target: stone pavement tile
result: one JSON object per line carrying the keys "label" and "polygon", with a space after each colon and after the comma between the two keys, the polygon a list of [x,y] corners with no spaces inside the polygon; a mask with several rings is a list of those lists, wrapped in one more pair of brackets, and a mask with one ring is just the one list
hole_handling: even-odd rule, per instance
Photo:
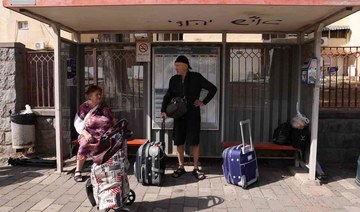
{"label": "stone pavement tile", "polygon": [[92,207],[87,207],[82,206],[78,207],[75,211],[76,212],[87,212],[91,211]]}
{"label": "stone pavement tile", "polygon": [[150,193],[146,193],[142,201],[145,201],[152,202],[156,200],[158,196],[158,194]]}
{"label": "stone pavement tile", "polygon": [[159,192],[159,195],[164,196],[171,196],[172,192],[172,188],[170,187],[162,187]]}
{"label": "stone pavement tile", "polygon": [[31,197],[26,200],[30,202],[35,202],[35,203],[40,201],[45,198],[53,199],[48,197],[48,196],[50,192],[46,192],[40,191],[35,195],[32,195]]}
{"label": "stone pavement tile", "polygon": [[70,178],[61,186],[65,188],[70,188],[74,186],[77,182],[75,182],[73,178]]}
{"label": "stone pavement tile", "polygon": [[10,201],[11,200],[0,198],[0,206],[1,206]]}
{"label": "stone pavement tile", "polygon": [[199,196],[199,192],[196,190],[186,190],[184,194],[184,196]]}
{"label": "stone pavement tile", "polygon": [[276,195],[271,188],[266,189],[262,188],[260,188],[260,189],[262,193],[262,194],[266,200],[277,200],[277,196]]}
{"label": "stone pavement tile", "polygon": [[16,185],[13,185],[12,182],[13,181],[9,181],[5,180],[8,181],[4,183],[8,185],[1,188],[0,189],[0,194],[3,195],[8,193],[14,190],[18,187],[20,186]]}
{"label": "stone pavement tile", "polygon": [[32,207],[30,210],[38,210],[42,211],[44,210],[56,200],[54,199],[50,199],[44,198],[46,199],[43,199]]}
{"label": "stone pavement tile", "polygon": [[42,181],[48,177],[48,175],[41,175],[43,176],[39,176],[34,178],[30,181],[27,183],[38,184],[42,182]]}
{"label": "stone pavement tile", "polygon": [[56,179],[52,184],[61,186],[67,182],[67,181],[72,180],[75,182],[73,179],[73,177],[69,175],[60,175],[59,178]]}
{"label": "stone pavement tile", "polygon": [[360,206],[346,206],[345,209],[349,212],[359,212],[360,210]]}
{"label": "stone pavement tile", "polygon": [[225,203],[227,208],[229,209],[230,208],[241,208],[241,204],[240,204],[239,200],[235,199],[236,200],[230,200],[226,198],[224,199],[226,199],[224,203]]}
{"label": "stone pavement tile", "polygon": [[33,207],[36,203],[34,202],[24,201],[26,202],[23,202],[12,210],[14,212],[26,211]]}
{"label": "stone pavement tile", "polygon": [[156,205],[156,207],[161,208],[168,208],[168,207],[170,203],[170,197],[168,196],[157,196],[156,201],[154,202]]}
{"label": "stone pavement tile", "polygon": [[357,189],[357,188],[346,180],[339,176],[333,176],[332,178],[338,182],[344,189]]}
{"label": "stone pavement tile", "polygon": [[0,212],[7,212],[12,210],[14,208],[12,207],[3,206],[1,207],[0,208]]}
{"label": "stone pavement tile", "polygon": [[267,200],[267,203],[269,207],[271,210],[272,211],[282,211],[283,209],[283,205],[281,204],[281,200],[277,199],[279,200]]}
{"label": "stone pavement tile", "polygon": [[59,186],[58,185],[50,184],[48,185],[44,188],[43,187],[42,191],[54,192],[52,191],[59,189]]}
{"label": "stone pavement tile", "polygon": [[92,207],[92,206],[90,202],[87,197],[86,195],[86,198],[81,204],[82,207]]}
{"label": "stone pavement tile", "polygon": [[[170,204],[169,206],[169,210],[167,211],[172,212],[183,212],[183,205],[177,204]],[[143,212],[140,210],[138,210],[138,212]],[[200,211],[200,208],[199,209]]]}
{"label": "stone pavement tile", "polygon": [[183,212],[193,212],[198,211],[198,208],[196,207],[187,207],[186,205],[183,209]]}
{"label": "stone pavement tile", "polygon": [[[63,206],[64,205],[55,204],[51,204],[43,211],[46,212],[56,212],[60,210]],[[89,209],[88,211],[90,211]]]}
{"label": "stone pavement tile", "polygon": [[74,195],[78,193],[85,188],[85,183],[78,183],[76,184],[67,190],[64,194]]}
{"label": "stone pavement tile", "polygon": [[156,209],[156,205],[153,204],[149,202],[141,202],[139,205],[138,209],[137,210],[137,211],[142,212],[142,211],[147,212],[152,212],[155,207]]}
{"label": "stone pavement tile", "polygon": [[259,198],[264,199],[264,197],[260,189],[256,187],[254,188],[249,189],[250,194],[252,198],[253,199],[257,199]]}
{"label": "stone pavement tile", "polygon": [[54,203],[57,204],[64,205],[69,202],[76,197],[73,195],[64,195],[66,194],[62,195],[58,198],[56,200]]}
{"label": "stone pavement tile", "polygon": [[240,203],[243,210],[243,211],[250,212],[256,212],[257,210],[252,200],[241,200]]}
{"label": "stone pavement tile", "polygon": [[336,197],[332,197],[328,198],[330,199],[334,202],[338,204],[338,205],[343,207],[346,206],[351,206],[352,203],[346,198],[342,196],[341,197],[335,196]]}
{"label": "stone pavement tile", "polygon": [[29,198],[32,196],[28,194],[22,194],[20,195],[19,195],[10,201],[4,204],[4,206],[8,206],[15,207],[17,206],[28,199]]}
{"label": "stone pavement tile", "polygon": [[31,188],[37,184],[30,183],[28,182],[26,183],[25,183],[18,187],[19,189],[23,189],[27,190]]}
{"label": "stone pavement tile", "polygon": [[22,194],[25,194],[34,195],[44,188],[45,188],[45,185],[35,184],[34,186],[27,190]]}
{"label": "stone pavement tile", "polygon": [[319,197],[319,199],[322,203],[323,204],[330,208],[334,209],[338,208],[342,208],[344,206],[339,205],[337,202],[336,203],[332,197],[327,197],[321,196],[323,197]]}
{"label": "stone pavement tile", "polygon": [[237,208],[228,208],[227,211],[230,212],[242,212],[243,210],[243,209],[239,207]]}
{"label": "stone pavement tile", "polygon": [[282,206],[288,206],[290,207],[294,205],[294,203],[291,198],[287,195],[278,195],[278,198],[281,202]]}
{"label": "stone pavement tile", "polygon": [[184,206],[191,207],[198,207],[199,203],[199,197],[195,195],[193,196],[185,196],[184,205]]}
{"label": "stone pavement tile", "polygon": [[225,195],[236,195],[236,187],[233,185],[223,185],[223,190]]}
{"label": "stone pavement tile", "polygon": [[75,194],[73,199],[71,201],[75,202],[79,202],[82,203],[86,200],[88,200],[87,194],[85,190],[85,189],[81,190],[80,189],[79,193]]}
{"label": "stone pavement tile", "polygon": [[271,187],[275,194],[278,195],[286,195],[286,193],[282,187],[277,185],[272,185]]}
{"label": "stone pavement tile", "polygon": [[213,208],[213,210],[211,211],[216,212],[227,212],[228,210],[224,208]]}
{"label": "stone pavement tile", "polygon": [[211,191],[210,187],[200,187],[199,189],[199,193],[210,193]]}
{"label": "stone pavement tile", "polygon": [[51,192],[48,196],[49,198],[53,198],[56,199],[64,194],[67,190],[67,188],[63,188],[61,187]]}
{"label": "stone pavement tile", "polygon": [[241,189],[243,188],[238,188],[237,190],[236,188],[237,197],[240,199],[245,200],[249,200],[251,199],[251,195],[249,191],[247,190]]}
{"label": "stone pavement tile", "polygon": [[258,209],[269,209],[269,207],[266,200],[264,199],[258,198],[254,198],[256,199],[252,199],[253,202],[257,210]]}
{"label": "stone pavement tile", "polygon": [[60,175],[55,173],[50,175],[42,181],[41,180],[41,184],[48,185],[49,185],[54,182],[54,181],[60,177]]}
{"label": "stone pavement tile", "polygon": [[58,211],[65,212],[71,212],[76,211],[78,207],[79,207],[81,203],[79,202],[72,202],[72,201],[67,203]]}
{"label": "stone pavement tile", "polygon": [[301,210],[299,208],[295,207],[291,207],[287,206],[288,207],[284,207],[283,210],[289,212],[300,212]]}
{"label": "stone pavement tile", "polygon": [[172,196],[170,200],[170,205],[175,204],[179,204],[183,205],[185,201],[185,197],[184,196],[180,196],[174,197]]}
{"label": "stone pavement tile", "polygon": [[146,192],[147,193],[159,194],[159,192],[161,188],[162,187],[156,186],[148,186],[148,188]]}
{"label": "stone pavement tile", "polygon": [[355,195],[350,192],[346,191],[347,192],[341,192],[342,195],[352,203],[355,204],[359,204],[360,206],[360,198],[359,198]]}
{"label": "stone pavement tile", "polygon": [[13,190],[9,192],[5,195],[4,195],[0,198],[6,200],[11,200],[18,196],[19,195],[24,193],[25,191],[25,190],[17,188],[18,189]]}
{"label": "stone pavement tile", "polygon": [[152,212],[167,212],[167,209],[163,208],[159,208],[157,207],[153,209]]}
{"label": "stone pavement tile", "polygon": [[257,212],[269,212],[271,210],[269,209],[257,209]]}

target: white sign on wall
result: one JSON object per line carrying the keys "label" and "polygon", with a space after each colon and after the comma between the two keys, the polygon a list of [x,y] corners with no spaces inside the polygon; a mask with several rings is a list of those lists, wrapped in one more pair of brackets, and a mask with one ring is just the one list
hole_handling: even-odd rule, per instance
{"label": "white sign on wall", "polygon": [[151,44],[148,42],[137,42],[136,45],[136,62],[150,62],[151,60]]}

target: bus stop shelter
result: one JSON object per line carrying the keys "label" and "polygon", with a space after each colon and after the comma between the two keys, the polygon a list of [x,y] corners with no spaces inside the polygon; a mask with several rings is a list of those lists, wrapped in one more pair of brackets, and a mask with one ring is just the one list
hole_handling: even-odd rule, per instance
{"label": "bus stop shelter", "polygon": [[[190,0],[175,1],[165,0],[156,0],[136,1],[128,0],[120,1],[110,0],[106,1],[96,0],[87,2],[78,0],[69,1],[53,0],[2,0],[5,7],[50,25],[54,32],[54,51],[55,55],[54,66],[54,75],[57,167],[57,171],[61,172],[63,167],[63,132],[70,129],[64,129],[63,125],[64,101],[62,92],[64,85],[61,80],[64,74],[61,70],[62,42],[60,31],[63,30],[74,34],[73,44],[81,44],[81,34],[93,33],[220,33],[223,39],[220,44],[219,95],[219,102],[224,104],[229,91],[226,86],[226,80],[229,76],[229,66],[226,55],[231,54],[226,52],[227,44],[227,34],[234,33],[276,33],[296,35],[297,39],[295,43],[297,54],[295,54],[296,67],[290,66],[293,73],[285,77],[279,76],[283,83],[294,88],[290,100],[277,106],[277,114],[283,113],[282,109],[286,108],[285,114],[291,114],[295,109],[295,105],[299,105],[298,109],[309,116],[311,125],[311,139],[309,161],[309,180],[315,180],[319,107],[319,94],[320,62],[317,60],[317,79],[314,84],[301,84],[301,65],[303,61],[302,57],[305,53],[302,48],[305,44],[312,43],[309,55],[320,60],[321,31],[323,27],[360,10],[360,2],[356,0],[341,1],[337,0],[330,1],[324,0],[274,0],[270,1],[258,0],[249,1],[221,0],[198,1]],[[153,137],[152,130],[155,118],[152,109],[151,76],[147,84],[149,90],[147,94],[148,102],[144,115],[146,124],[146,138]],[[227,128],[226,106],[220,104],[218,113],[221,118],[218,120],[219,140],[223,141],[228,139],[226,134]],[[76,104],[80,103],[84,85],[81,76],[76,89]],[[81,53],[78,52],[76,63],[81,70]],[[272,99],[277,99],[276,92]],[[281,92],[282,85],[277,88]],[[264,121],[265,117],[259,121]]]}

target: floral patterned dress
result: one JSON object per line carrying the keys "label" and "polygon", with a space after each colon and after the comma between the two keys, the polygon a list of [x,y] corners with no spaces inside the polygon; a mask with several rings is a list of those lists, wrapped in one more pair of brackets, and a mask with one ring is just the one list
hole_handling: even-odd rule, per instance
{"label": "floral patterned dress", "polygon": [[[92,108],[86,101],[80,107],[78,114],[79,118],[85,121],[84,128],[91,134],[95,141],[99,140],[101,137],[103,135],[112,127],[113,123],[114,115],[109,107],[105,103],[101,103],[96,110],[87,117],[86,116]],[[77,160],[82,160],[89,156],[90,152],[92,149],[91,144],[89,144],[83,135],[79,135],[79,148],[77,156]]]}
{"label": "floral patterned dress", "polygon": [[[97,203],[99,210],[108,209],[121,208],[126,200],[130,190],[127,174],[129,163],[127,157],[127,145],[125,140],[121,138],[120,134],[116,134],[116,139],[123,143],[122,148],[105,163],[100,165],[94,163],[91,168],[91,172],[90,176],[93,187],[94,197]],[[112,127],[113,123],[114,115],[111,110],[106,104],[102,103],[91,115],[86,118],[85,123],[85,128],[92,136],[96,140],[100,139],[102,135],[108,131]],[[78,159],[85,158],[90,155],[91,151],[93,150],[93,146],[87,142],[83,135],[79,135],[79,142],[80,145],[78,153]],[[78,115],[80,118],[85,119],[86,115],[92,108],[85,102],[80,107]]]}

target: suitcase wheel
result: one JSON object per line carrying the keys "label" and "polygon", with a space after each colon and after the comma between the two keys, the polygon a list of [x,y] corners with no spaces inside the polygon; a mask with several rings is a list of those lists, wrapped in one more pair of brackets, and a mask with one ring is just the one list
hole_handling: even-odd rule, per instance
{"label": "suitcase wheel", "polygon": [[127,200],[125,204],[128,205],[134,204],[132,203],[135,201],[136,197],[135,193],[131,188],[130,191],[128,195]]}
{"label": "suitcase wheel", "polygon": [[246,180],[246,176],[244,175],[242,175],[241,180],[239,183],[239,186],[243,187],[245,189],[247,186]]}

